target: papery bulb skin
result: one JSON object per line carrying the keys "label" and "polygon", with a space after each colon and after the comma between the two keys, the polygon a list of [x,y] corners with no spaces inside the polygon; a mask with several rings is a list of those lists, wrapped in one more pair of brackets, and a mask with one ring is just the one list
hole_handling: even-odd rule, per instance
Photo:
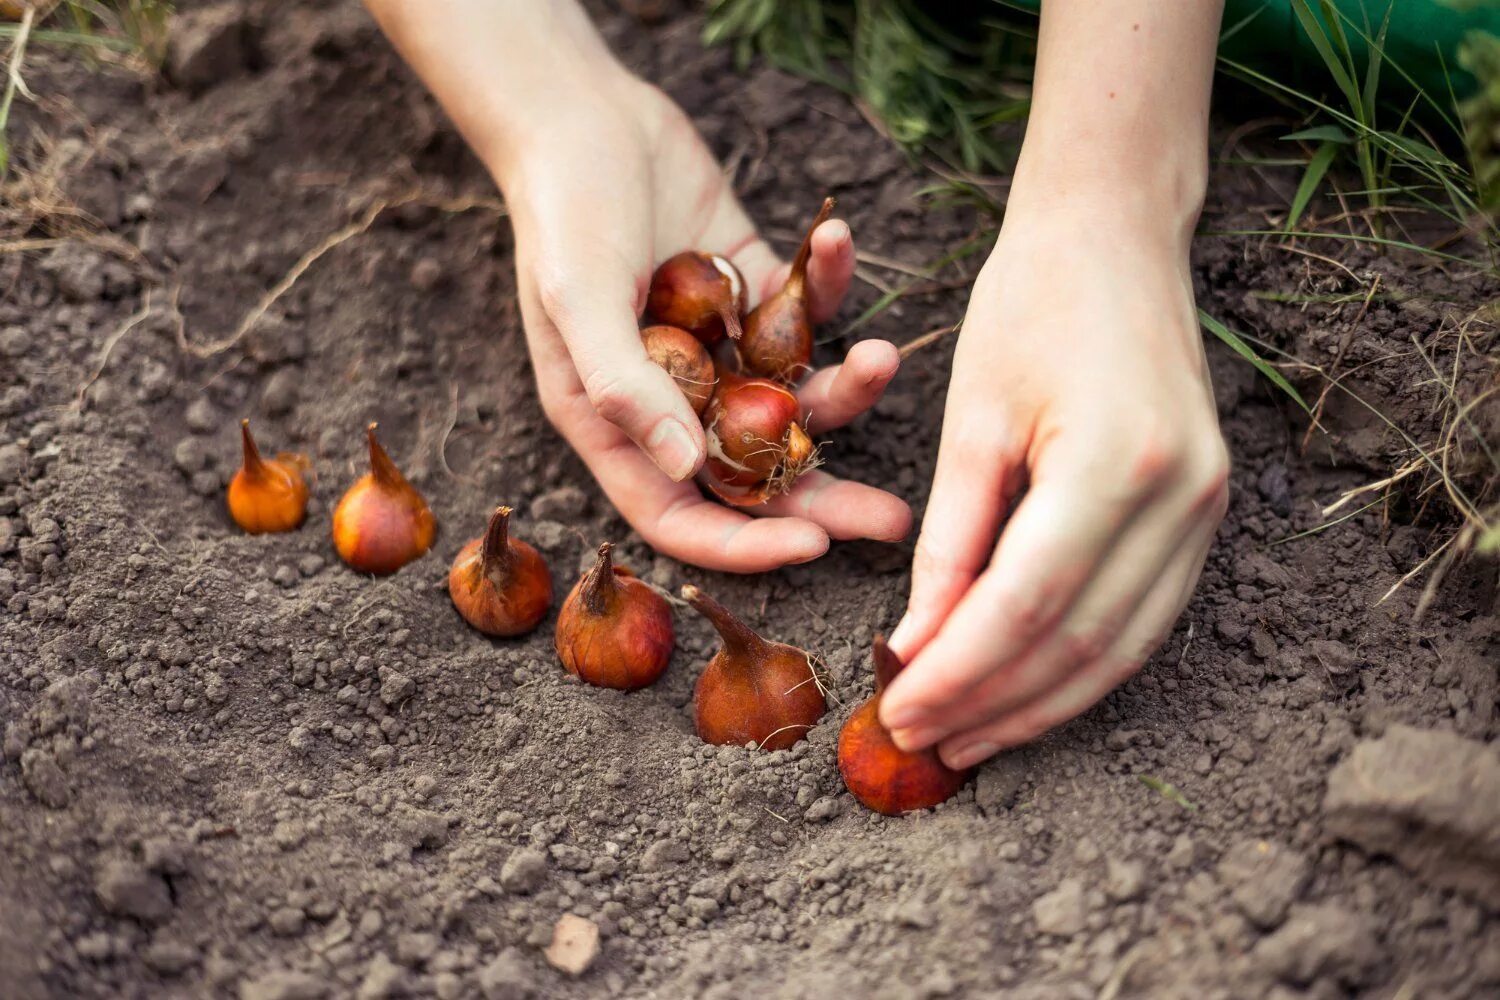
{"label": "papery bulb skin", "polygon": [[448,581],[450,596],[463,618],[478,631],[495,637],[512,637],[531,632],[547,614],[552,602],[552,579],[546,563],[534,547],[510,535],[509,524],[512,508],[501,506],[495,510],[482,537],[471,540],[461,550],[451,566]]}
{"label": "papery bulb skin", "polygon": [[334,511],[332,529],[335,548],[343,561],[357,571],[377,575],[389,574],[429,551],[436,534],[436,521],[425,500],[398,470],[377,440],[375,422],[366,427],[371,471],[357,480],[345,493]]}
{"label": "papery bulb skin", "polygon": [[832,197],[826,199],[802,241],[786,282],[780,290],[763,301],[745,318],[743,335],[735,346],[745,370],[755,375],[788,383],[794,383],[810,370],[813,346],[813,330],[807,303],[806,273],[810,258],[812,234],[831,214],[835,201]]}
{"label": "papery bulb skin", "polygon": [[652,325],[641,331],[643,345],[652,361],[672,376],[695,412],[701,416],[711,399],[717,383],[717,376],[713,360],[707,348],[697,338],[682,328],[665,325]]}
{"label": "papery bulb skin", "polygon": [[251,534],[285,532],[297,529],[305,519],[309,491],[304,475],[309,463],[305,455],[284,452],[273,459],[263,459],[252,436],[247,419],[241,421],[243,458],[241,467],[232,478],[227,490],[227,504],[231,517],[240,528]]}
{"label": "papery bulb skin", "polygon": [[734,339],[741,337],[742,317],[748,304],[745,280],[733,263],[720,255],[696,251],[684,251],[662,262],[651,278],[645,313],[650,322],[674,326],[685,330],[709,347],[727,337]]}
{"label": "papery bulb skin", "polygon": [[799,476],[820,464],[816,447],[799,423],[801,407],[795,395],[784,386],[769,380],[722,373],[714,396],[703,416],[708,456],[704,467],[717,483],[748,490],[741,498],[715,490],[727,502],[749,506],[789,490]]}
{"label": "papery bulb skin", "polygon": [[825,713],[826,703],[806,651],[764,639],[721,605],[695,587],[684,586],[681,596],[715,626],[724,645],[709,661],[696,683],[694,698],[695,729],[705,742],[720,745],[753,745],[768,751],[788,748],[803,738]]}
{"label": "papery bulb skin", "polygon": [[946,766],[932,747],[912,754],[899,750],[878,718],[880,696],[903,665],[886,644],[884,637],[877,636],[872,651],[875,667],[875,694],[855,709],[840,731],[837,757],[840,774],[851,793],[869,809],[892,816],[933,807],[952,797],[970,778],[972,770],[956,771]]}
{"label": "papery bulb skin", "polygon": [[621,690],[634,690],[653,684],[667,668],[674,647],[675,637],[670,607],[665,598],[626,569],[613,564],[611,543],[601,544],[596,562],[571,590],[559,614],[555,642],[558,655],[568,672],[593,685]]}

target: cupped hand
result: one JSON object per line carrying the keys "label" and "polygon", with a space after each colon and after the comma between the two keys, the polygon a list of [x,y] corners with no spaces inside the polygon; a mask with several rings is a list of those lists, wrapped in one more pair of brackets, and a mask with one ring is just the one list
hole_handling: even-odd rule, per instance
{"label": "cupped hand", "polygon": [[[702,567],[737,572],[755,572],[813,559],[826,552],[830,538],[900,540],[911,527],[908,505],[887,492],[816,471],[801,478],[791,492],[745,514],[707,499],[691,480],[706,455],[702,425],[671,378],[648,359],[637,329],[653,269],[660,261],[686,248],[716,252],[736,263],[746,279],[752,305],[784,282],[788,267],[757,232],[730,189],[730,182],[685,115],[661,91],[622,74],[608,86],[574,96],[556,119],[532,132],[495,167],[515,226],[521,308],[543,407],[550,420],[584,461],[621,514],[656,550]],[[798,393],[813,434],[840,427],[874,404],[897,371],[899,356],[888,342],[857,343],[842,364],[811,374]],[[814,233],[808,277],[810,306],[815,323],[833,317],[854,273],[854,249],[848,225],[831,219]],[[818,196],[808,195],[808,216],[817,209]]]}
{"label": "cupped hand", "polygon": [[1189,598],[1227,503],[1227,464],[1196,320],[1183,232],[1159,233],[1149,220],[1112,218],[1110,206],[1068,208],[1064,198],[1044,212],[1012,211],[974,290],[953,362],[937,469],[917,546],[909,607],[890,644],[909,663],[882,698],[881,719],[907,750],[935,745],[949,766],[966,767],[1077,716],[1138,670],[1167,634]]}

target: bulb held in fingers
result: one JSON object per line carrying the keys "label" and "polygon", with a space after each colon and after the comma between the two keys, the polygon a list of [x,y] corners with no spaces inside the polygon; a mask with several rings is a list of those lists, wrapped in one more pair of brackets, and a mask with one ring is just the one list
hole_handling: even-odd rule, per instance
{"label": "bulb held in fingers", "polygon": [[371,471],[357,480],[344,494],[333,514],[333,536],[335,547],[342,560],[358,571],[379,575],[388,574],[426,553],[436,537],[436,521],[425,500],[397,469],[376,438],[377,425],[372,423],[366,428]]}
{"label": "bulb held in fingers", "polygon": [[902,668],[902,663],[888,647],[883,636],[877,636],[872,649],[875,671],[875,693],[855,710],[841,730],[838,745],[838,768],[846,785],[854,796],[869,809],[889,815],[930,808],[952,797],[971,776],[972,770],[956,771],[947,767],[932,747],[913,753],[899,750],[878,718],[880,699],[885,688]]}
{"label": "bulb held in fingers", "polygon": [[696,251],[684,251],[663,262],[653,275],[647,298],[646,315],[653,323],[670,325],[686,330],[706,345],[717,343],[726,336],[737,340],[741,335],[743,314],[748,303],[744,279],[733,263],[720,255]]}
{"label": "bulb held in fingers", "polygon": [[623,690],[639,689],[655,682],[668,667],[675,639],[670,607],[664,597],[624,568],[613,564],[611,543],[601,544],[596,562],[568,594],[559,615],[555,639],[556,649],[565,669],[589,684]]}
{"label": "bulb held in fingers", "polygon": [[813,345],[813,330],[807,298],[807,270],[811,255],[811,245],[814,232],[831,214],[836,200],[827,197],[800,245],[786,282],[781,289],[758,305],[745,319],[743,335],[735,346],[745,370],[755,375],[789,383],[796,381],[810,370]]}
{"label": "bulb held in fingers", "polygon": [[552,600],[552,581],[547,565],[535,548],[511,535],[508,529],[512,508],[501,506],[495,510],[482,537],[473,539],[464,546],[451,566],[448,581],[450,595],[458,611],[470,625],[487,635],[509,637],[531,632],[546,615]]}
{"label": "bulb held in fingers", "polygon": [[695,412],[701,415],[712,397],[717,380],[714,363],[707,349],[696,337],[681,328],[665,325],[652,325],[641,331],[643,345],[652,361],[672,376]]}
{"label": "bulb held in fingers", "polygon": [[708,456],[705,466],[712,479],[708,485],[719,497],[734,506],[753,506],[790,490],[798,477],[820,464],[817,449],[799,422],[802,414],[796,396],[784,386],[773,381],[722,373],[716,391],[703,415]]}
{"label": "bulb held in fingers", "polygon": [[696,732],[708,743],[723,745],[755,744],[760,750],[784,749],[800,741],[825,712],[826,704],[808,654],[801,649],[764,639],[712,598],[692,586],[684,586],[681,597],[712,622],[724,643],[699,676],[694,693],[694,716]]}
{"label": "bulb held in fingers", "polygon": [[252,436],[248,419],[242,421],[242,465],[232,478],[227,491],[227,505],[232,518],[240,528],[252,534],[290,531],[300,526],[305,517],[309,491],[304,476],[309,463],[305,455],[284,452],[273,459],[263,459]]}

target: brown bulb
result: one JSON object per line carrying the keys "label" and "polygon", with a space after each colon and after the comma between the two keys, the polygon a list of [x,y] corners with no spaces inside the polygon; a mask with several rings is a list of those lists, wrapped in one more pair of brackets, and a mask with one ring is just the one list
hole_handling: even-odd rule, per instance
{"label": "brown bulb", "polygon": [[670,606],[660,594],[623,567],[613,565],[611,542],[600,545],[596,562],[570,591],[559,614],[555,641],[558,654],[566,670],[589,684],[622,690],[634,690],[654,683],[667,668],[674,646],[675,638]]}
{"label": "brown bulb", "polygon": [[831,214],[836,201],[830,197],[826,199],[798,249],[786,282],[780,290],[759,304],[745,319],[743,335],[736,345],[743,367],[752,374],[789,383],[799,379],[810,370],[813,345],[813,327],[808,312],[806,274],[810,258],[813,233]]}
{"label": "brown bulb", "polygon": [[460,613],[469,624],[486,635],[506,637],[522,635],[533,630],[546,614],[552,601],[552,582],[548,566],[534,547],[509,535],[508,524],[513,509],[501,506],[496,508],[482,537],[473,539],[463,547],[451,566],[448,580],[450,596]]}
{"label": "brown bulb", "polygon": [[[705,467],[712,479],[707,485],[722,499],[733,506],[754,506],[791,489],[798,477],[821,464],[815,445],[799,423],[801,412],[797,397],[785,386],[769,380],[724,373],[703,417],[708,456]],[[730,492],[720,486],[740,488],[743,492]]]}
{"label": "brown bulb", "polygon": [[241,467],[232,478],[227,491],[227,505],[232,518],[245,532],[254,534],[291,531],[301,525],[305,518],[308,495],[304,474],[309,464],[306,456],[295,453],[281,453],[274,459],[263,459],[252,436],[247,419],[241,421],[243,458]]}
{"label": "brown bulb", "polygon": [[741,336],[741,318],[747,306],[746,286],[743,277],[733,263],[720,255],[696,251],[684,251],[663,262],[653,274],[647,298],[646,315],[650,322],[680,327],[707,345],[717,343],[726,336],[736,339]]}
{"label": "brown bulb", "polygon": [[714,363],[706,347],[690,333],[680,328],[666,325],[653,325],[641,330],[643,345],[652,361],[672,376],[696,413],[701,415],[712,397],[717,379]]}
{"label": "brown bulb", "polygon": [[793,746],[821,717],[827,707],[808,654],[801,649],[764,639],[721,605],[695,587],[684,586],[681,597],[712,622],[724,645],[710,660],[697,681],[694,696],[694,721],[699,736],[708,743],[723,745],[755,744],[760,750],[777,750]]}
{"label": "brown bulb", "polygon": [[932,807],[952,797],[970,777],[972,770],[956,771],[947,767],[932,747],[912,754],[899,750],[878,718],[880,695],[904,666],[882,636],[876,636],[872,650],[875,673],[875,693],[855,710],[842,728],[838,744],[838,767],[846,785],[853,795],[868,808],[889,816]]}
{"label": "brown bulb", "polygon": [[426,553],[435,539],[436,521],[425,500],[402,475],[379,443],[376,434],[377,424],[371,423],[366,427],[371,471],[357,480],[345,493],[334,511],[332,529],[335,548],[342,559],[357,571],[379,575],[388,574]]}

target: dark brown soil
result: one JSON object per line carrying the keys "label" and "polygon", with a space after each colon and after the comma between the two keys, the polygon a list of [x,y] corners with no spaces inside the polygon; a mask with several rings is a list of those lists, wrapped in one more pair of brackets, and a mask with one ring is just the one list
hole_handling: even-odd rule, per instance
{"label": "dark brown soil", "polygon": [[[0,994],[6,997],[351,996],[1479,997],[1500,990],[1499,797],[1493,789],[1499,639],[1493,567],[1451,572],[1423,619],[1413,621],[1421,580],[1378,599],[1452,533],[1443,506],[1418,490],[1301,539],[1344,490],[1387,476],[1401,440],[1337,392],[1305,450],[1305,419],[1246,365],[1216,345],[1209,351],[1234,465],[1232,508],[1197,594],[1172,638],[1141,675],[1075,724],[988,767],[936,813],[889,820],[865,812],[843,790],[832,762],[838,724],[869,689],[868,644],[902,609],[910,546],[842,545],[813,565],[748,579],[714,576],[653,556],[605,504],[581,465],[544,425],[518,326],[510,233],[492,206],[457,210],[453,198],[494,198],[479,166],[354,2],[227,10],[234,37],[206,69],[178,49],[175,85],[95,72],[37,52],[28,79],[44,101],[20,106],[15,160],[53,212],[24,235],[73,238],[0,257]],[[551,559],[560,594],[596,545],[615,539],[624,561],[657,585],[692,581],[775,637],[819,652],[836,705],[805,743],[768,754],[703,746],[685,710],[696,673],[714,645],[704,621],[679,613],[677,654],[655,688],[625,696],[573,683],[555,662],[550,619],[534,637],[492,642],[465,628],[445,592],[446,563],[498,501],[520,511],[518,530]],[[727,162],[753,214],[776,237],[790,236],[825,191],[838,194],[863,247],[914,264],[936,258],[979,221],[958,210],[922,208],[910,195],[926,182],[838,94],[761,68],[735,73],[725,51],[703,51],[686,16],[650,28],[611,8],[602,24],[621,55],[680,100]],[[1328,250],[1354,273],[1266,242],[1203,238],[1196,267],[1201,303],[1239,327],[1325,366],[1364,366],[1350,384],[1423,441],[1436,433],[1445,400],[1414,343],[1450,372],[1461,338],[1456,335],[1496,283],[1459,267]],[[331,503],[362,463],[362,426],[377,418],[394,458],[429,496],[443,529],[432,554],[381,582],[356,576],[334,558],[328,536]],[[826,448],[830,466],[908,496],[920,509],[936,447],[950,344],[914,356],[877,410]],[[1381,791],[1370,812],[1434,841],[1436,852],[1398,862],[1335,838],[1323,808],[1331,771],[1358,746],[1442,777],[1475,774],[1458,792],[1461,817],[1430,804],[1425,786]],[[221,491],[236,462],[236,420],[250,415],[267,449],[312,454],[318,497],[304,530],[266,538],[234,530]],[[1210,225],[1261,226],[1284,178],[1224,168],[1210,199]],[[379,216],[313,264],[244,337],[219,349],[296,260],[383,199],[421,198]],[[963,291],[905,299],[859,332],[901,341],[961,315]],[[563,913],[595,921],[603,948],[591,970],[574,980],[546,964],[542,952]],[[1493,328],[1481,317],[1466,326],[1458,373],[1470,385],[1492,377]],[[1350,304],[1278,304],[1257,292],[1382,293]],[[1359,820],[1340,820],[1339,836],[1360,841]],[[861,284],[847,316],[878,294]]]}

